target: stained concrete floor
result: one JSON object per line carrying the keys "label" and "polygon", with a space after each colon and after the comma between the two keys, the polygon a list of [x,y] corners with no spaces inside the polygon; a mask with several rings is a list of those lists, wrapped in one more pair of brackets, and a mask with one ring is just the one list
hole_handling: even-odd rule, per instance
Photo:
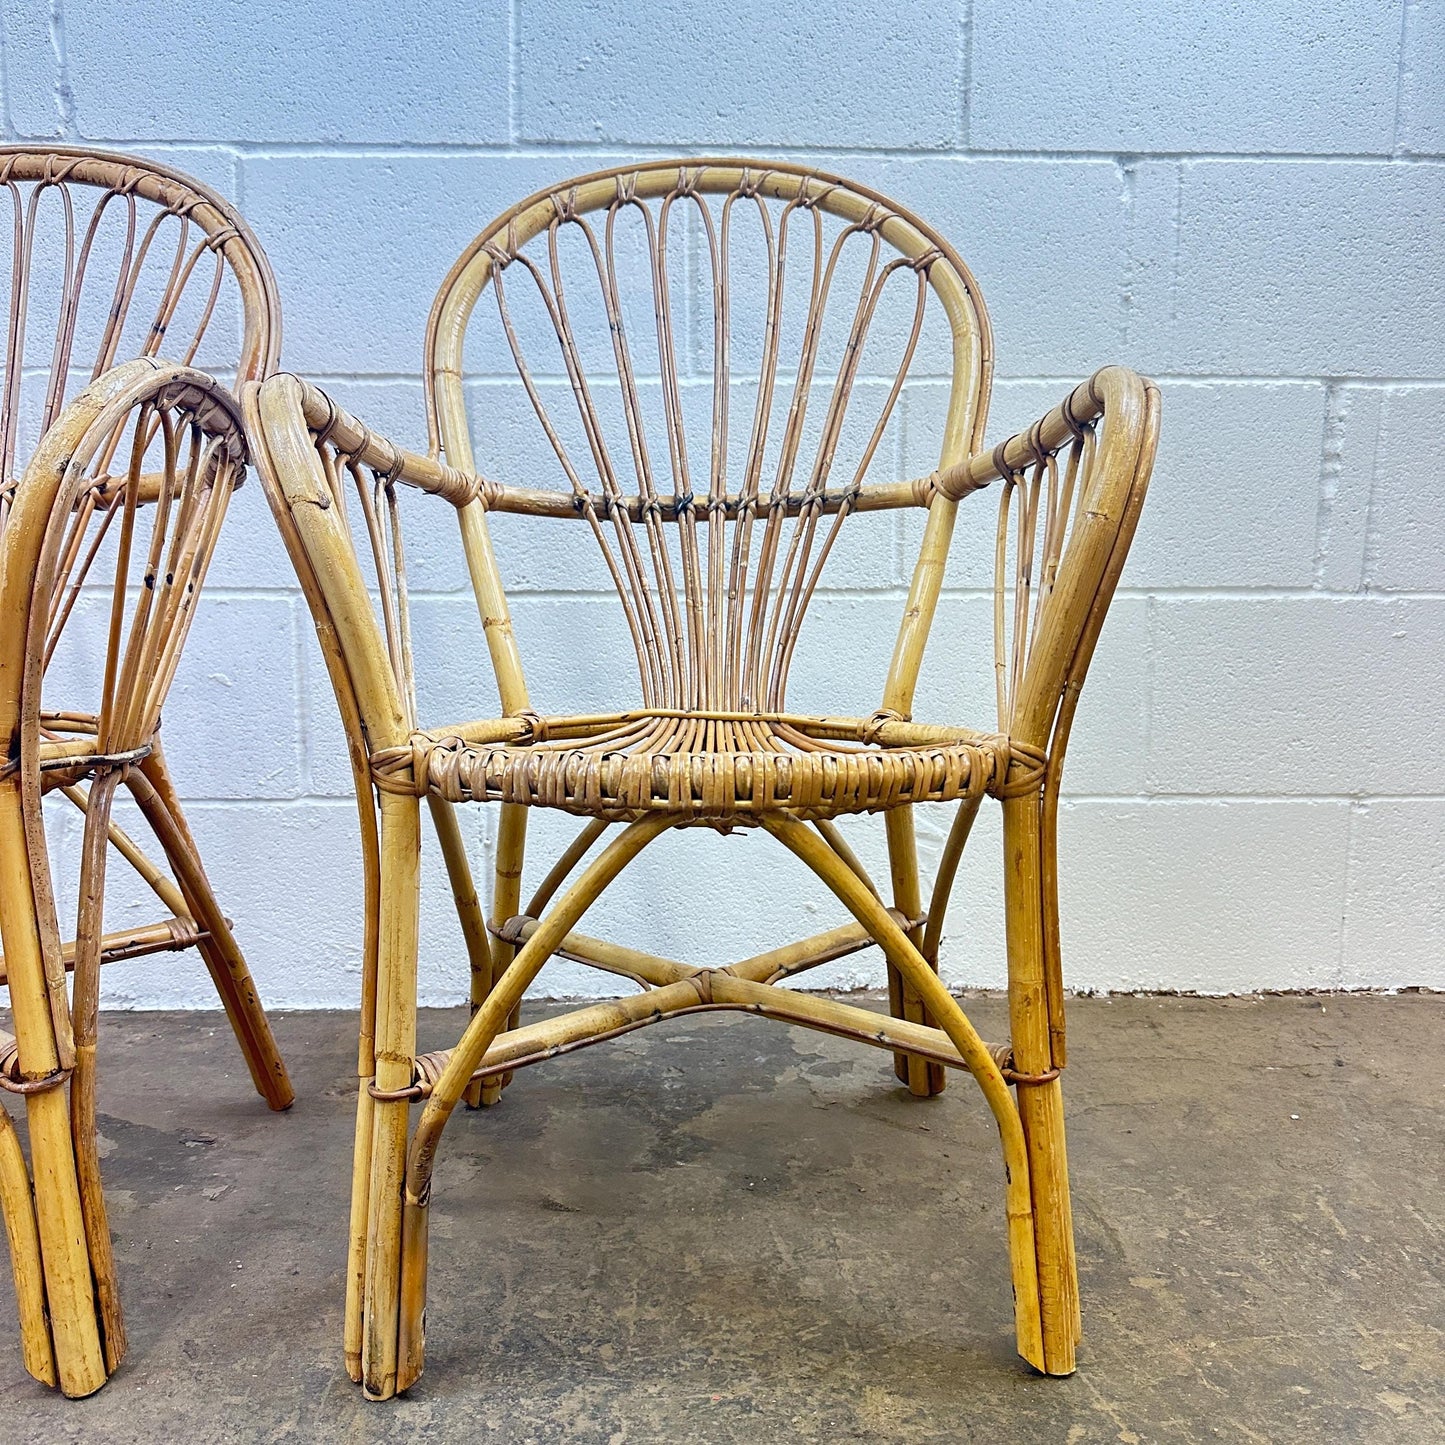
{"label": "stained concrete floor", "polygon": [[[1064,1382],[1037,1377],[1013,1355],[997,1138],[970,1080],[958,1075],[940,1100],[915,1102],[894,1084],[883,1055],[818,1035],[731,1016],[683,1019],[521,1074],[498,1110],[455,1118],[444,1143],[433,1208],[428,1371],[404,1400],[369,1405],[339,1364],[341,1276],[353,1095],[350,1016],[285,1014],[275,1020],[301,1096],[291,1114],[271,1117],[251,1094],[225,1026],[213,1015],[114,1015],[103,1020],[105,1170],[132,1345],[120,1374],[91,1400],[67,1403],[25,1377],[12,1338],[0,1336],[0,1441],[215,1441],[758,1442],[815,1440],[1045,1442],[1445,1442],[1445,997],[1095,1000],[1075,1003],[1068,1094],[1085,1330],[1079,1373]],[[423,1046],[451,1042],[461,1014],[426,1015]],[[1005,1036],[999,1000],[970,1003],[984,1037]],[[14,1318],[5,1270],[0,1318]]]}

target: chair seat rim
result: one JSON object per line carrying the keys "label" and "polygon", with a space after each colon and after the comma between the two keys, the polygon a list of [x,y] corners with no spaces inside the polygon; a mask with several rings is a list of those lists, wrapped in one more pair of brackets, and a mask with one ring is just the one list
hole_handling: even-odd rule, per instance
{"label": "chair seat rim", "polygon": [[[409,743],[372,754],[372,779],[385,791],[435,795],[450,802],[500,802],[554,808],[584,816],[627,822],[658,812],[674,813],[680,821],[746,823],[776,812],[810,820],[929,802],[953,802],[1018,785],[1019,765],[1036,786],[1046,761],[1003,735],[916,724],[886,714],[865,718],[809,717],[779,713],[723,713],[677,709],[641,709],[631,712],[572,717],[511,719],[512,738],[480,725],[414,734]],[[698,746],[700,732],[713,744]]]}

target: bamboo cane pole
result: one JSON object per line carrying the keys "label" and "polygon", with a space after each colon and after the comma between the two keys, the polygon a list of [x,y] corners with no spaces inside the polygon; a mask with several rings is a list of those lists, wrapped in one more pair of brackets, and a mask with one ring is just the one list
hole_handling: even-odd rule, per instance
{"label": "bamboo cane pole", "polygon": [[126,772],[125,783],[162,847],[175,874],[189,916],[193,917],[207,936],[200,946],[201,954],[240,1047],[254,1085],[273,1110],[287,1110],[294,1100],[294,1091],[246,963],[214,895],[162,759],[154,753],[139,766]]}
{"label": "bamboo cane pole", "polygon": [[70,1086],[71,1131],[77,1166],[82,1214],[86,1231],[108,1373],[117,1369],[125,1353],[126,1339],[108,1219],[101,1180],[96,1131],[96,1051],[104,896],[110,813],[121,774],[113,770],[99,776],[90,790],[82,843],[81,876],[76,935],[76,962],[72,1004],[76,1059]]}
{"label": "bamboo cane pole", "polygon": [[[420,866],[419,801],[396,794],[383,794],[381,801],[382,884],[377,992],[376,1085],[381,1091],[403,1090],[411,1084],[415,1051],[416,984]],[[373,1110],[364,1319],[361,1366],[367,1395],[384,1400],[396,1392],[398,1375],[398,1311],[401,1289],[402,1237],[402,1193],[406,1170],[408,1106],[403,1102],[376,1102]]]}
{"label": "bamboo cane pole", "polygon": [[999,1128],[1005,1161],[1010,1252],[1015,1294],[1015,1325],[1019,1353],[1038,1368],[1046,1368],[1039,1310],[1038,1269],[1026,1142],[1019,1114],[998,1065],[956,1001],[892,917],[827,845],[796,820],[780,815],[764,817],[763,826],[813,870],[871,933],[956,1047],[978,1081]]}
{"label": "bamboo cane pole", "polygon": [[[468,956],[470,979],[469,999],[473,1013],[490,990],[495,972],[492,947],[454,806],[433,793],[427,799],[443,856]],[[471,1107],[480,1107],[481,1098],[479,1090],[469,1096],[468,1102]]]}
{"label": "bamboo cane pole", "polygon": [[[492,932],[498,936],[494,949],[494,976],[500,978],[510,966],[514,956],[514,946],[500,938],[503,924],[519,912],[527,825],[526,809],[505,804],[500,812],[493,898]],[[489,1107],[499,1101],[502,1090],[511,1079],[504,1075],[488,1081],[469,1092],[468,1103]],[[473,1000],[473,1015],[485,1001],[485,996]],[[506,1027],[515,1028],[520,1020],[510,1017]]]}
{"label": "bamboo cane pole", "polygon": [[[392,1377],[367,1371],[368,1393],[405,1389],[419,1377],[423,1365],[428,1206],[433,1162],[443,1128],[491,1041],[512,1014],[523,993],[575,921],[648,843],[673,826],[673,820],[663,815],[631,823],[565,893],[497,981],[482,1008],[473,1017],[433,1090],[418,1125],[407,1157],[403,1240],[399,1362]],[[385,1084],[378,1073],[378,1087],[404,1087]]]}
{"label": "bamboo cane pole", "polygon": [[0,1106],[0,1212],[5,1224],[13,1274],[23,1361],[29,1374],[52,1388],[58,1383],[46,1306],[44,1268],[29,1172],[10,1113]]}
{"label": "bamboo cane pole", "polygon": [[[1078,1336],[1079,1303],[1064,1133],[1061,1086],[1056,1079],[1019,1089],[1019,1112],[1029,1153],[1029,1178],[1032,1191],[1045,1371],[1051,1375],[1072,1373]],[[1036,794],[1004,799],[1005,895],[1011,1034],[1016,1065],[1025,1074],[1044,1074],[1052,1070],[1042,928],[1039,817],[1040,803]]]}
{"label": "bamboo cane pole", "polygon": [[[102,1387],[107,1377],[94,1295],[65,1090],[53,1088],[26,1096],[36,1209],[55,1364],[62,1391],[73,1398],[87,1395]],[[51,1013],[27,863],[29,853],[17,783],[0,780],[0,928],[5,944],[11,1005],[25,1078],[38,1082],[58,1073],[60,1066],[51,1025]]]}

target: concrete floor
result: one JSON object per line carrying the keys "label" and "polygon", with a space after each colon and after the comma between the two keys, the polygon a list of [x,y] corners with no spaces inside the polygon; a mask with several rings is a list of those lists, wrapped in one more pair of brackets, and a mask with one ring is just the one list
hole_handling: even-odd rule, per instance
{"label": "concrete floor", "polygon": [[[498,1110],[455,1118],[443,1147],[433,1208],[428,1372],[404,1400],[368,1405],[340,1368],[341,1269],[354,1088],[350,1016],[294,1013],[275,1020],[301,1096],[289,1116],[269,1116],[252,1095],[225,1027],[212,1015],[113,1015],[102,1024],[105,1167],[132,1347],[120,1374],[90,1401],[64,1402],[26,1377],[12,1339],[0,1336],[0,1441],[104,1441],[897,1442],[1445,1441],[1445,997],[1097,1000],[1074,1004],[1068,1102],[1086,1332],[1078,1374],[1064,1382],[1037,1377],[1013,1355],[997,1137],[972,1083],[959,1075],[939,1101],[915,1102],[896,1086],[881,1053],[742,1017],[686,1018],[521,1074]],[[458,1012],[424,1017],[423,1047],[451,1042],[461,1026]],[[969,1004],[985,1038],[1005,1036],[999,1000]],[[0,1319],[14,1318],[5,1270]]]}

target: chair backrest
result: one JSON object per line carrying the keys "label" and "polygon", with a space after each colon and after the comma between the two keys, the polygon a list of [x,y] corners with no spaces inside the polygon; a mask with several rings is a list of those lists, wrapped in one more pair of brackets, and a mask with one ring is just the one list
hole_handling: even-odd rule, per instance
{"label": "chair backrest", "polygon": [[261,248],[235,209],[207,187],[154,162],[74,148],[0,147],[0,190],[11,205],[10,225],[0,224],[0,300],[7,330],[0,385],[0,629],[8,633],[0,668],[0,714],[9,733],[21,718],[54,734],[102,732],[101,751],[138,747],[153,732],[231,492],[242,478],[245,453],[238,411],[197,368],[220,377],[226,387],[263,377],[276,368],[281,319],[273,276]]}
{"label": "chair backrest", "polygon": [[23,466],[73,393],[122,361],[154,356],[200,367],[237,385],[275,370],[280,347],[280,310],[270,266],[249,227],[231,205],[205,185],[152,161],[77,148],[0,146],[0,188],[11,209],[8,226],[0,219],[0,310],[7,326],[0,405],[0,527]]}
{"label": "chair backrest", "polygon": [[[908,382],[930,377],[944,394],[939,466],[961,462],[980,442],[993,363],[988,318],[974,279],[943,237],[887,198],[841,178],[782,163],[702,160],[635,165],[572,180],[526,199],[493,222],[461,257],[439,292],[429,323],[426,378],[432,446],[451,466],[512,482],[522,464],[533,487],[550,472],[560,492],[561,514],[583,521],[598,545],[636,651],[644,706],[728,710],[781,710],[800,627],[851,515],[930,501],[899,479],[902,401]],[[511,372],[521,385],[481,387],[472,395],[480,446],[472,445],[466,379]],[[875,546],[890,547],[892,528],[875,522]],[[519,499],[517,509],[546,514],[546,502]]]}
{"label": "chair backrest", "polygon": [[[998,729],[1043,749],[1058,718],[1070,715],[1143,501],[1157,428],[1157,391],[1128,372],[1110,368],[1081,385],[1053,414],[990,453],[980,452],[992,366],[990,330],[976,285],[942,237],[880,196],[836,178],[770,162],[668,161],[604,172],[543,191],[498,218],[463,254],[440,290],[428,327],[426,380],[432,456],[406,454],[347,415],[313,386],[280,375],[249,399],[251,430],[267,442],[257,461],[318,626],[364,787],[367,753],[401,744],[414,727],[464,721],[418,714],[399,495],[412,486],[452,503],[506,716],[531,707],[488,520],[509,512],[535,518],[526,559],[574,591],[589,543],[555,566],[545,550],[590,535],[604,562],[592,580],[616,591],[637,658],[641,701],[651,708],[727,713],[782,711],[798,630],[848,518],[909,507],[927,514],[880,707],[908,716],[961,498],[1000,482],[993,578]],[[915,431],[937,439],[937,466],[910,480],[901,445],[886,445],[912,377],[921,383]],[[525,318],[552,352],[540,365],[523,340]],[[479,301],[490,291],[495,327],[483,338]],[[877,526],[876,547],[900,547],[898,531]],[[606,706],[628,707],[636,695],[623,683]]]}

